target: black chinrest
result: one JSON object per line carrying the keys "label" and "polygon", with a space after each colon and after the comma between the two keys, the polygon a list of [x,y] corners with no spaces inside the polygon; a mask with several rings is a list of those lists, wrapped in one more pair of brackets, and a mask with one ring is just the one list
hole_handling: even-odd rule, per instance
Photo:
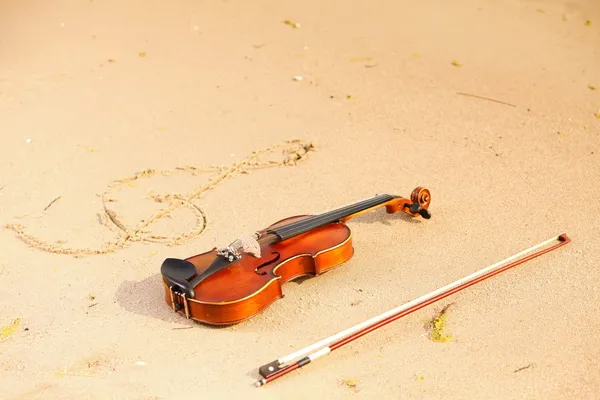
{"label": "black chinrest", "polygon": [[161,267],[161,273],[168,286],[173,286],[173,290],[180,292],[189,298],[193,298],[195,295],[194,290],[189,281],[198,273],[195,267],[191,262],[184,260],[172,258],[166,258]]}

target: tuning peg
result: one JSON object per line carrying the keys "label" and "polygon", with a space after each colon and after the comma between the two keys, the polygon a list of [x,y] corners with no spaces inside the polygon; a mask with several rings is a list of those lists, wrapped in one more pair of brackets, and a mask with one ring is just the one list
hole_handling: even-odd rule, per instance
{"label": "tuning peg", "polygon": [[409,209],[410,209],[410,212],[414,214],[419,213],[422,209],[421,205],[417,202],[416,202],[412,204]]}
{"label": "tuning peg", "polygon": [[431,214],[427,209],[423,209],[421,205],[417,202],[411,205],[409,209],[411,213],[416,214],[416,213],[420,214],[423,218],[427,219],[431,219]]}

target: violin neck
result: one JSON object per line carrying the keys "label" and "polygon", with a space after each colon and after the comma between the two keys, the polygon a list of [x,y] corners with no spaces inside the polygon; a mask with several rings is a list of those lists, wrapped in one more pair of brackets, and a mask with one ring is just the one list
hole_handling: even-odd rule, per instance
{"label": "violin neck", "polygon": [[369,209],[380,206],[394,199],[394,195],[382,194],[338,209],[314,216],[267,231],[267,233],[274,234],[281,240],[285,240],[328,224],[342,220]]}

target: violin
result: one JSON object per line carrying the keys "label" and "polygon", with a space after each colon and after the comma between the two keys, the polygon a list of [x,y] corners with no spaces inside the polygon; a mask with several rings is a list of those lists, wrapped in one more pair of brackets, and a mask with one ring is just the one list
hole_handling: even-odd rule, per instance
{"label": "violin", "polygon": [[174,311],[187,318],[209,325],[229,325],[238,323],[253,317],[267,308],[274,302],[284,297],[282,289],[283,284],[300,277],[321,275],[348,261],[354,254],[351,231],[347,224],[350,219],[383,206],[388,214],[403,212],[413,217],[431,218],[428,208],[431,201],[430,191],[423,187],[416,187],[408,198],[386,194],[379,195],[317,215],[302,215],[286,218],[252,234],[244,234],[228,246],[211,250],[185,259],[166,258],[160,267],[165,293],[165,301]]}

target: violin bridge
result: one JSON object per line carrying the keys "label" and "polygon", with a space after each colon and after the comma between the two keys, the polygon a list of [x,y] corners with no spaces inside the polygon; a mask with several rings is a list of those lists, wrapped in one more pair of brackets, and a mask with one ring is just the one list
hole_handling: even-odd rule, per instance
{"label": "violin bridge", "polygon": [[239,237],[238,241],[239,241],[244,252],[252,255],[257,258],[261,258],[261,250],[260,245],[257,240],[259,235],[256,233],[252,235],[248,234],[243,234]]}
{"label": "violin bridge", "polygon": [[226,258],[231,262],[232,262],[241,258],[241,254],[240,251],[251,255],[257,258],[261,258],[261,249],[257,239],[259,238],[259,233],[253,234],[243,234],[236,240],[228,246],[226,248],[218,250],[218,254]]}

